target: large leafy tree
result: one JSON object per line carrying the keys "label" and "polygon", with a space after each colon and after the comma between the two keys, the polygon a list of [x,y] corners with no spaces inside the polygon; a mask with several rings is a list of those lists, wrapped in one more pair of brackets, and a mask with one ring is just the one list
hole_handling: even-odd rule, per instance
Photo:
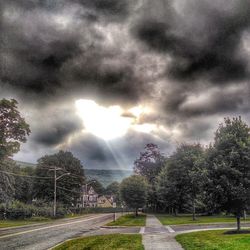
{"label": "large leafy tree", "polygon": [[191,203],[192,211],[193,215],[193,219],[195,219],[195,214],[197,199],[202,192],[202,188],[206,180],[207,171],[204,165],[204,151],[200,144],[195,144],[191,145],[187,144],[183,144],[177,148],[176,152],[171,156],[167,162],[166,166],[158,176],[158,183],[157,188],[158,192],[158,196],[161,202],[175,210],[180,210],[184,204],[188,204]]}
{"label": "large leafy tree", "polygon": [[12,173],[16,172],[16,166],[14,161],[10,160],[2,160],[0,163],[0,203],[7,203],[14,199],[15,194],[16,190],[16,186],[15,185],[16,181],[16,177],[13,175],[8,173]]}
{"label": "large leafy tree", "polygon": [[17,171],[17,167],[14,161],[10,160],[9,157],[18,152],[20,147],[20,142],[26,142],[26,138],[30,133],[29,125],[25,121],[25,120],[20,114],[17,108],[17,101],[13,99],[9,100],[3,98],[0,102],[0,202],[7,202],[11,201],[14,197],[16,192],[16,185],[17,179],[12,173]]}
{"label": "large leafy tree", "polygon": [[24,118],[20,114],[17,108],[18,103],[15,99],[8,100],[3,98],[0,102],[0,160],[11,156],[19,151],[21,141],[22,142],[26,142],[26,136],[30,134],[30,129],[28,124],[26,123]]}
{"label": "large leafy tree", "polygon": [[234,119],[225,118],[224,123],[220,124],[215,134],[215,141],[213,146],[210,150],[208,158],[209,168],[209,193],[211,194],[211,198],[223,209],[236,215],[237,219],[237,223],[238,231],[240,228],[240,218],[242,215],[244,210],[247,209],[250,204],[250,128],[246,123],[242,121],[241,117],[233,118]]}
{"label": "large leafy tree", "polygon": [[158,203],[156,187],[156,178],[164,166],[165,164],[166,159],[160,151],[159,147],[157,145],[150,143],[145,146],[145,148],[144,152],[141,152],[139,158],[135,160],[134,165],[134,169],[135,173],[145,177],[148,183],[148,206],[149,206],[156,210]]}
{"label": "large leafy tree", "polygon": [[165,159],[163,155],[161,153],[158,146],[154,144],[150,143],[152,144],[147,144],[145,147],[145,151],[140,153],[140,154],[139,158],[135,160],[134,165],[134,172],[138,174],[145,177],[148,181],[150,183],[155,180],[156,177],[163,167],[165,163]]}
{"label": "large leafy tree", "polygon": [[105,193],[108,195],[117,195],[119,192],[119,183],[116,181],[113,182],[106,187]]}
{"label": "large leafy tree", "polygon": [[55,167],[57,177],[63,176],[57,180],[57,200],[68,206],[75,205],[77,200],[80,196],[81,190],[85,180],[84,170],[81,164],[80,160],[74,157],[72,153],[70,152],[59,151],[58,153],[51,155],[46,155],[38,160],[38,164],[36,170],[36,177],[38,177],[35,186],[35,196],[40,199],[43,199],[47,201],[52,201],[54,196],[54,173]]}
{"label": "large leafy tree", "polygon": [[131,177],[126,178],[121,182],[120,187],[120,193],[122,201],[129,207],[135,209],[135,213],[137,217],[138,214],[138,208],[141,208],[145,206],[147,197],[147,184],[144,177],[136,175],[129,176]]}

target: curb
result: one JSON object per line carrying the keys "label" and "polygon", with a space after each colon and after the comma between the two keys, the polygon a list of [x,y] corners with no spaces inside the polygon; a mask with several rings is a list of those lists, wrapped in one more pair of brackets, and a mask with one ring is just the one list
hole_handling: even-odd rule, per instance
{"label": "curb", "polygon": [[102,226],[99,228],[112,229],[127,228],[140,228],[140,226]]}
{"label": "curb", "polygon": [[[217,231],[230,230],[235,228],[228,228],[224,227],[226,228],[214,228],[198,229],[192,229],[190,230],[178,231],[174,233],[176,235],[190,233],[195,232],[210,231],[215,231],[219,230]],[[249,229],[250,227],[242,227],[242,229]]]}
{"label": "curb", "polygon": [[[209,225],[225,225],[223,224],[228,225],[226,224],[231,225],[236,225],[236,222],[214,222],[210,223],[197,223],[181,224],[170,224],[166,225],[162,224],[165,226],[183,226],[198,225],[204,226]],[[241,225],[248,224],[250,225],[250,221],[244,222],[244,221],[242,222],[241,220],[241,224],[243,224]]]}

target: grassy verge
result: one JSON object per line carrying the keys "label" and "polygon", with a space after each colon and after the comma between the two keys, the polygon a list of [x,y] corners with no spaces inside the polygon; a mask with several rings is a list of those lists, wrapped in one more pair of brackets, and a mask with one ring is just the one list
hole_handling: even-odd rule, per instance
{"label": "grassy verge", "polygon": [[128,214],[123,216],[122,216],[118,218],[115,222],[111,222],[106,225],[109,226],[145,226],[146,220],[146,215],[143,214],[139,214],[136,218],[134,214]]}
{"label": "grassy verge", "polygon": [[[28,219],[12,220],[0,220],[0,228],[12,227],[19,226],[31,225],[32,224],[43,223],[48,222],[55,221],[58,219],[43,217],[33,217]],[[68,218],[68,219],[72,218],[80,218],[86,216],[86,214],[67,214],[69,215],[65,215],[63,218],[59,218],[59,219]]]}
{"label": "grassy verge", "polygon": [[109,250],[111,249],[114,250],[132,250],[130,249],[137,250],[143,250],[144,248],[142,244],[142,236],[138,234],[126,234],[128,235],[120,234],[113,234],[109,235],[103,235],[80,238],[68,241],[52,249],[55,250]]}
{"label": "grassy verge", "polygon": [[[194,222],[191,215],[179,216],[162,215],[158,214],[157,217],[159,219],[163,225],[171,225],[190,224],[196,224],[200,223],[204,224],[215,223],[236,223],[236,221],[235,217],[231,216],[199,216]],[[247,218],[246,222],[250,222],[250,218]],[[243,218],[242,221],[243,222],[244,222]]]}
{"label": "grassy verge", "polygon": [[47,222],[53,220],[48,218],[42,217],[33,217],[33,218],[22,220],[0,220],[0,228],[13,227],[17,226],[21,226],[33,224]]}
{"label": "grassy verge", "polygon": [[225,231],[221,230],[217,230],[215,231],[207,231],[190,233],[178,235],[176,236],[176,240],[182,245],[185,250],[243,250],[250,249],[250,233],[242,234],[225,234]]}

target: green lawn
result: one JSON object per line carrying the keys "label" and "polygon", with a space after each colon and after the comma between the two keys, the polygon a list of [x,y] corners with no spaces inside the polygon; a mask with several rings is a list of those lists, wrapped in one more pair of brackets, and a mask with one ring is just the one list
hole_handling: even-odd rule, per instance
{"label": "green lawn", "polygon": [[0,220],[0,228],[10,227],[21,226],[32,224],[41,223],[51,221],[51,219],[43,217],[33,217],[33,218],[22,220]]}
{"label": "green lawn", "polygon": [[217,230],[215,231],[207,231],[190,233],[178,235],[176,236],[176,240],[182,245],[185,250],[249,250],[250,248],[250,233],[248,234],[224,234],[225,231],[221,230]]}
{"label": "green lawn", "polygon": [[[161,214],[156,215],[156,217],[160,220],[163,225],[171,225],[190,224],[195,224],[202,223],[204,224],[225,222],[232,223],[236,223],[236,218],[232,216],[200,216],[194,221],[192,220],[192,216],[186,215],[184,216],[180,215],[176,217],[174,216],[167,215]],[[246,221],[250,222],[250,218],[246,218],[248,219]],[[243,218],[241,221],[244,222]]]}
{"label": "green lawn", "polygon": [[78,238],[73,240],[68,241],[52,249],[55,250],[109,250],[143,250],[144,248],[142,244],[142,236],[138,234],[112,234],[110,235],[103,235],[86,237],[82,238]]}
{"label": "green lawn", "polygon": [[146,215],[142,214],[139,214],[136,218],[134,214],[128,214],[123,216],[122,216],[118,218],[115,222],[111,222],[106,225],[109,226],[145,226],[146,222]]}

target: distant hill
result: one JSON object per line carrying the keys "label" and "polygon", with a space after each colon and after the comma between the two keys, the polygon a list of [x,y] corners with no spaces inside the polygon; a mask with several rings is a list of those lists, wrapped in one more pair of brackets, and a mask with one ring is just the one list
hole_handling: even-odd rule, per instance
{"label": "distant hill", "polygon": [[16,161],[17,164],[20,165],[21,168],[28,167],[34,167],[35,169],[36,165],[36,164],[25,162],[20,161]]}
{"label": "distant hill", "polygon": [[88,179],[95,179],[99,181],[102,185],[106,187],[106,186],[115,181],[120,182],[125,178],[131,175],[132,175],[133,171],[131,170],[108,170],[88,169],[84,169],[86,175]]}
{"label": "distant hill", "polygon": [[[84,169],[85,174],[88,179],[95,179],[99,181],[102,185],[106,187],[106,186],[115,181],[120,182],[125,178],[131,175],[132,175],[133,171],[131,170],[111,170],[103,169],[105,170],[93,169]],[[20,165],[21,168],[28,167],[36,167],[36,164],[25,162],[20,161],[16,161],[17,164]]]}

